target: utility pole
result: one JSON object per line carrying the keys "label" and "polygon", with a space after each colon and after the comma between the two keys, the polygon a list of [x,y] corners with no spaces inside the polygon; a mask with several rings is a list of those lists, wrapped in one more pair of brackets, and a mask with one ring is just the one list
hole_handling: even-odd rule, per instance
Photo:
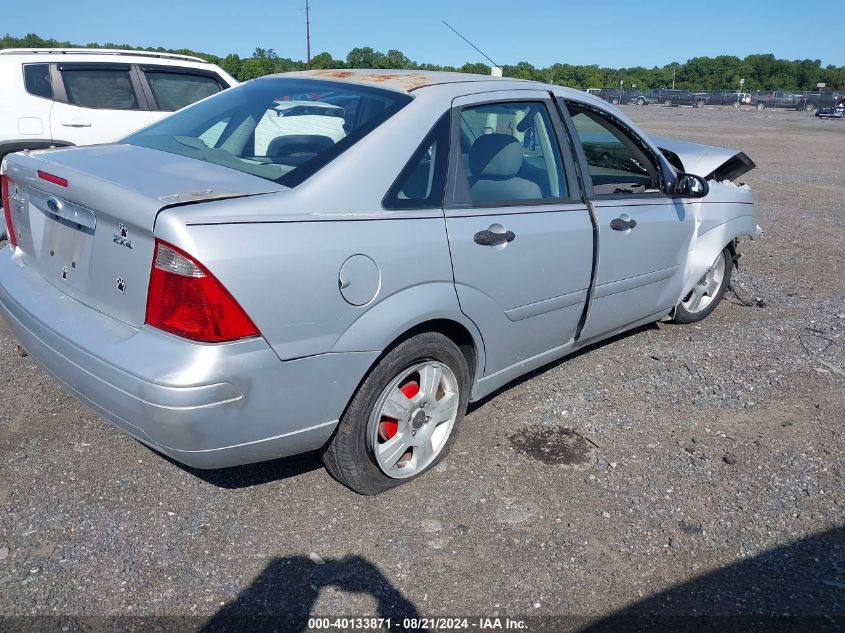
{"label": "utility pole", "polygon": [[672,88],[674,91],[675,87],[675,82],[676,66],[673,65],[673,77]]}
{"label": "utility pole", "polygon": [[310,35],[310,11],[309,0],[306,0],[305,5],[306,27],[306,34],[307,56],[307,69],[310,70],[311,68],[311,58]]}

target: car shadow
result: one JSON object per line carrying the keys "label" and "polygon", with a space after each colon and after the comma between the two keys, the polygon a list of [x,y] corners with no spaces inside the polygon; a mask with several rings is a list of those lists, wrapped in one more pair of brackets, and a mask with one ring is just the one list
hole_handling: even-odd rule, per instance
{"label": "car shadow", "polygon": [[696,578],[627,607],[584,628],[580,633],[640,632],[751,633],[807,632],[820,633],[845,631],[845,528],[837,528],[808,537],[762,553]]}
{"label": "car shadow", "polygon": [[242,489],[295,477],[323,468],[323,464],[318,450],[277,459],[245,465],[214,469],[196,469],[181,463],[166,455],[150,449],[180,469],[208,483],[220,488],[231,489]]}
{"label": "car shadow", "polygon": [[[340,630],[362,630],[366,629],[404,631],[403,619],[420,617],[417,607],[397,589],[373,563],[360,556],[348,556],[341,559],[315,560],[301,555],[274,559],[251,584],[232,601],[221,608],[201,629],[202,633],[274,631],[295,633],[310,630],[308,618],[318,616],[335,618],[350,614],[311,614],[322,589],[331,587],[350,594],[368,594],[376,603],[376,611],[366,617],[390,619],[390,626],[344,626]],[[327,627],[315,627],[320,630],[331,630]],[[424,627],[413,631],[428,631]],[[355,617],[366,615],[358,613]]]}

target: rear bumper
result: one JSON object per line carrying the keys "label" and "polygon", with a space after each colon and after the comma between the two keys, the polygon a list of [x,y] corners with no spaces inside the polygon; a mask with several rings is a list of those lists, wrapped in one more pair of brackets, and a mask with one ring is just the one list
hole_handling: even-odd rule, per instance
{"label": "rear bumper", "polygon": [[377,356],[376,352],[319,355],[283,363],[263,338],[212,345],[191,342],[148,327],[134,328],[96,311],[67,296],[26,265],[26,256],[6,247],[0,253],[0,311],[25,349],[77,398],[124,432],[185,464],[202,469],[249,463],[317,449],[328,439],[362,376]]}

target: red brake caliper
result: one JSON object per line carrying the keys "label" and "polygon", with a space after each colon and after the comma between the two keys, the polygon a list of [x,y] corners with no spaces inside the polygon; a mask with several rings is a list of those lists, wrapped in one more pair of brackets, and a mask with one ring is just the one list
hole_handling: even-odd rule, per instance
{"label": "red brake caliper", "polygon": [[[398,420],[383,415],[379,427],[379,436],[384,442],[395,436],[398,431]],[[400,390],[409,400],[419,393],[419,384],[415,381],[410,381],[399,388]]]}

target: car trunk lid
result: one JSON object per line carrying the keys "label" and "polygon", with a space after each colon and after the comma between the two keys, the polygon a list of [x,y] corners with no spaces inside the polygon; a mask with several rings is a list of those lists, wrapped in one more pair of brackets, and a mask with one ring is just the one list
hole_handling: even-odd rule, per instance
{"label": "car trunk lid", "polygon": [[157,214],[164,208],[210,200],[265,194],[285,190],[283,186],[236,170],[142,147],[118,144],[7,155],[3,171],[10,180],[10,216],[26,263],[35,267],[44,278],[67,295],[125,323],[138,327],[144,323],[150,271],[155,242],[153,233]]}

